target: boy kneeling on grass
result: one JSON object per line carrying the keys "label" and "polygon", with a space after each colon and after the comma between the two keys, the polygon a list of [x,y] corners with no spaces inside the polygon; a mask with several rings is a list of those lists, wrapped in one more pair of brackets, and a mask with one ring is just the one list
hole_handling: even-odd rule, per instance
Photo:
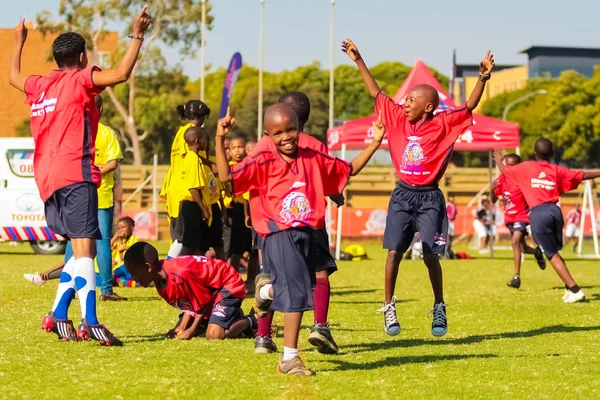
{"label": "boy kneeling on grass", "polygon": [[159,295],[172,306],[181,310],[183,314],[174,329],[169,332],[170,337],[187,340],[199,334],[207,320],[206,338],[210,340],[220,340],[230,338],[254,337],[257,324],[253,315],[244,316],[241,305],[246,294],[244,281],[239,273],[231,266],[221,261],[201,256],[185,256],[159,261],[157,249],[145,242],[139,242],[132,245],[124,256],[125,265],[135,281],[139,282],[144,287],[148,287],[153,281]]}

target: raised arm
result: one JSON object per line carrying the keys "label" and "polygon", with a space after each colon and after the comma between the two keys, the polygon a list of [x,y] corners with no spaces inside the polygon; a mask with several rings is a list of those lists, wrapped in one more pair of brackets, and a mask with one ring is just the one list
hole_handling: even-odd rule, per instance
{"label": "raised arm", "polygon": [[469,111],[473,111],[478,105],[480,101],[484,91],[487,80],[489,80],[491,76],[491,73],[495,64],[493,55],[489,49],[484,58],[480,63],[480,72],[479,79],[472,93],[467,101],[466,105]]}
{"label": "raised arm", "polygon": [[496,149],[493,153],[493,157],[500,172],[500,173],[504,173],[504,168],[505,166],[503,162],[503,155],[497,150]]}
{"label": "raised arm", "polygon": [[9,83],[14,87],[22,92],[25,92],[25,85],[27,77],[21,74],[21,61],[23,48],[27,38],[28,30],[25,24],[25,19],[23,18],[15,29],[15,42],[9,66]]}
{"label": "raised arm", "polygon": [[372,98],[376,98],[378,94],[381,90],[379,86],[371,74],[357,48],[350,38],[345,39],[347,40],[342,41],[342,51],[348,55],[356,64],[360,73],[362,78],[366,85],[370,95]]}
{"label": "raised arm", "polygon": [[588,180],[593,179],[600,178],[600,170],[595,170],[597,171],[589,171],[585,172],[584,170],[584,175],[583,180]]}
{"label": "raised arm", "polygon": [[223,182],[230,182],[232,179],[224,145],[225,139],[227,135],[235,124],[235,118],[232,118],[230,114],[230,109],[228,106],[225,118],[218,119],[216,137],[216,146],[215,150],[216,154],[216,161],[219,179]]}
{"label": "raised arm", "polygon": [[111,86],[128,81],[139,55],[139,51],[142,45],[144,34],[150,25],[151,17],[146,13],[147,6],[144,7],[134,22],[133,29],[133,36],[125,55],[116,69],[109,69],[101,71],[94,71],[92,77],[94,84],[99,87],[104,87]]}
{"label": "raised arm", "polygon": [[381,120],[381,110],[379,116],[377,120],[373,122],[373,126],[374,130],[373,135],[374,135],[373,140],[369,146],[360,154],[352,160],[352,171],[351,175],[354,176],[358,174],[364,167],[368,162],[372,156],[379,147],[382,141],[386,131],[386,127]]}

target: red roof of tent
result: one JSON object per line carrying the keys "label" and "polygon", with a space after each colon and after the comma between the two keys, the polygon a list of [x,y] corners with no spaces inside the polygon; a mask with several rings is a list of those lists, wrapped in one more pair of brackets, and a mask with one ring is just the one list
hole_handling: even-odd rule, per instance
{"label": "red roof of tent", "polygon": [[[463,151],[485,151],[495,149],[515,148],[520,146],[519,128],[517,124],[499,120],[479,114],[473,114],[474,125],[464,132],[457,141],[454,150]],[[347,150],[362,149],[372,141],[372,123],[375,119],[375,114],[355,120],[349,121],[340,126],[327,130],[328,150],[333,151],[341,149],[341,145],[345,142]],[[440,102],[439,111],[457,106],[441,86],[422,61],[418,61],[403,84],[392,98],[395,102],[402,104],[410,88],[420,84],[428,84],[434,87],[439,92]],[[381,148],[387,148],[387,140],[385,138]]]}

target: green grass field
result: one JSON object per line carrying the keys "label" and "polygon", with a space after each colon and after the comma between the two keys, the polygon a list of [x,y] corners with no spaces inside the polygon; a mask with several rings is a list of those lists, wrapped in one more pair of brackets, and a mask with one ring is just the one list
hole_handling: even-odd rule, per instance
{"label": "green grass field", "polygon": [[[444,262],[446,298],[448,305],[449,333],[439,340],[431,336],[428,314],[433,302],[426,269],[421,262],[403,261],[398,284],[398,313],[403,330],[399,336],[387,337],[383,330],[383,316],[375,313],[383,299],[383,262],[386,254],[375,245],[367,247],[370,261],[340,263],[340,271],[332,276],[332,299],[330,321],[341,354],[334,356],[321,355],[308,344],[308,328],[312,323],[312,314],[306,314],[300,345],[302,357],[317,374],[314,378],[277,376],[274,368],[279,356],[254,354],[252,340],[212,342],[199,338],[186,342],[165,339],[164,334],[174,325],[178,312],[159,299],[154,289],[117,289],[118,293],[131,299],[125,303],[99,303],[99,317],[126,345],[121,348],[103,348],[95,342],[63,343],[40,329],[41,320],[52,304],[57,280],[38,288],[22,279],[23,273],[44,270],[58,261],[60,257],[32,255],[26,246],[14,247],[0,246],[0,398],[142,398],[268,399],[471,398],[600,398],[600,273],[598,261],[569,259],[568,264],[590,301],[565,306],[561,300],[563,290],[553,270],[540,271],[530,259],[525,262],[522,275],[522,288],[518,291],[505,286],[512,273],[512,258],[509,252],[499,252],[495,260],[482,259]],[[76,300],[72,305],[71,317],[77,324],[80,317],[79,305]],[[280,336],[275,342],[282,348]]]}

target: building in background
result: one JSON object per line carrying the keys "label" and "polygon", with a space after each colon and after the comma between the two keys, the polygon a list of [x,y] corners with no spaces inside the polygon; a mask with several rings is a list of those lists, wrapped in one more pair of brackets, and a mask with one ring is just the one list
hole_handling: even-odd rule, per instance
{"label": "building in background", "polygon": [[[13,50],[14,32],[13,28],[0,29],[0,41],[3,45],[0,49],[0,111],[0,137],[16,137],[16,128],[29,119],[30,108],[25,104],[25,96],[8,84],[8,74],[10,58]],[[32,24],[28,23],[29,32],[22,59],[22,73],[26,75],[40,74],[44,75],[56,68],[56,64],[52,61],[51,47],[56,35],[49,34],[44,37],[40,32],[33,29]],[[107,58],[118,50],[119,42],[119,36],[117,32],[107,32],[99,46],[101,59]]]}

